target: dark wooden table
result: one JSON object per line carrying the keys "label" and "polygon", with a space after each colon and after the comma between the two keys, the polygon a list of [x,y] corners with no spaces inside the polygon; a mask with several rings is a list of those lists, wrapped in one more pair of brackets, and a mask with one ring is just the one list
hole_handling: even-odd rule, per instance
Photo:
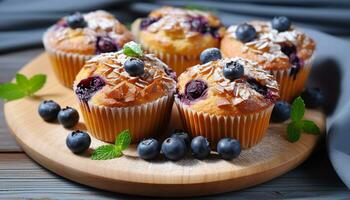
{"label": "dark wooden table", "polygon": [[[125,198],[130,199],[139,198],[99,190],[69,181],[52,173],[31,160],[16,143],[12,137],[4,119],[3,108],[3,102],[0,101],[0,199],[108,199]],[[241,199],[313,199],[350,199],[350,192],[340,180],[334,171],[328,159],[325,147],[325,140],[323,137],[312,156],[303,164],[295,169],[280,177],[261,185],[240,191],[205,197],[207,199],[224,199],[228,198]],[[0,82],[10,81],[22,66],[43,51],[42,49],[34,49],[4,55],[0,55]]]}

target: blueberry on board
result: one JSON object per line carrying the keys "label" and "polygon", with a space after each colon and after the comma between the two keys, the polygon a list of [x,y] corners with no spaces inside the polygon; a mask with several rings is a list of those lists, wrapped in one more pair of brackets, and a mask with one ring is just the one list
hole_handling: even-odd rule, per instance
{"label": "blueberry on board", "polygon": [[307,108],[316,108],[321,106],[324,104],[325,98],[324,93],[318,88],[307,88],[302,92],[301,96],[304,101]]}
{"label": "blueberry on board", "polygon": [[283,16],[277,16],[279,17],[274,17],[272,20],[271,24],[273,29],[275,29],[279,32],[281,32],[289,30],[291,25],[291,21],[287,17]]}
{"label": "blueberry on board", "polygon": [[222,159],[229,160],[231,160],[239,156],[239,155],[241,151],[241,146],[239,142],[239,141],[236,140],[231,138],[224,138],[220,140],[217,145],[217,151]]}
{"label": "blueberry on board", "polygon": [[59,111],[58,116],[58,120],[65,128],[69,128],[73,127],[78,123],[79,119],[79,115],[76,109],[68,106]]}
{"label": "blueberry on board", "polygon": [[39,105],[38,110],[38,112],[42,119],[49,122],[52,121],[56,120],[58,114],[61,109],[60,105],[55,102],[51,100],[45,100]]}
{"label": "blueberry on board", "polygon": [[174,131],[171,136],[172,137],[178,137],[184,141],[187,147],[188,145],[189,147],[191,140],[190,142],[190,137],[188,133],[183,130],[174,130]]}
{"label": "blueberry on board", "polygon": [[276,102],[271,115],[271,121],[277,123],[283,122],[289,119],[291,114],[291,107],[289,103],[284,101],[278,101]]}
{"label": "blueberry on board", "polygon": [[75,13],[75,14],[68,16],[66,20],[69,27],[74,29],[77,28],[83,28],[87,26],[87,23],[84,18],[82,14],[80,13]]}
{"label": "blueberry on board", "polygon": [[142,76],[140,75],[144,74],[144,65],[143,61],[137,58],[129,58],[125,61],[124,66],[124,68],[127,73],[131,76],[135,77],[138,76]]}
{"label": "blueberry on board", "polygon": [[203,159],[207,158],[210,154],[211,148],[210,150],[210,145],[208,141],[205,137],[201,136],[196,136],[198,137],[193,138],[191,142],[191,148],[192,154],[195,158],[199,159]]}
{"label": "blueberry on board", "polygon": [[252,25],[245,23],[238,25],[235,34],[236,34],[236,38],[241,41],[245,43],[246,42],[248,42],[252,40],[256,37],[256,32],[255,28]]}
{"label": "blueberry on board", "polygon": [[223,73],[224,77],[230,80],[230,81],[234,81],[236,79],[241,78],[244,74],[244,67],[240,63],[232,61],[226,64],[223,69]]}
{"label": "blueberry on board", "polygon": [[161,149],[165,157],[170,160],[175,161],[182,159],[185,156],[186,152],[186,145],[183,140],[177,137],[170,137],[166,139],[165,139],[162,145]]}
{"label": "blueberry on board", "polygon": [[140,142],[137,147],[137,150],[139,157],[145,160],[150,160],[154,159],[159,155],[160,151],[160,147],[159,143],[156,139],[150,138],[151,139],[146,139]]}
{"label": "blueberry on board", "polygon": [[190,100],[194,100],[199,98],[203,96],[208,87],[206,83],[205,82],[201,80],[196,80],[196,79],[188,82],[185,86],[185,96]]}
{"label": "blueberry on board", "polygon": [[85,132],[79,130],[69,133],[66,139],[66,144],[69,149],[74,153],[81,153],[88,149],[91,143],[91,139],[89,135]]}
{"label": "blueberry on board", "polygon": [[200,56],[200,60],[201,64],[204,64],[209,62],[212,61],[218,60],[222,58],[222,56],[220,50],[217,48],[208,48],[201,52]]}

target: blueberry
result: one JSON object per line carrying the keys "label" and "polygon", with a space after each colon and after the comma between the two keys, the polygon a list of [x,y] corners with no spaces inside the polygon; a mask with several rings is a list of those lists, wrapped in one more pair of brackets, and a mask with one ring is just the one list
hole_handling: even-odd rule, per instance
{"label": "blueberry", "polygon": [[141,29],[145,29],[149,26],[160,19],[156,18],[145,18],[143,19],[142,20],[140,24],[140,27]]}
{"label": "blueberry", "polygon": [[322,106],[325,100],[324,93],[318,88],[307,88],[302,92],[301,96],[304,101],[307,108],[316,108]]}
{"label": "blueberry", "polygon": [[200,60],[201,64],[203,64],[208,63],[208,62],[217,60],[222,58],[220,50],[217,48],[208,48],[201,52],[200,56]]}
{"label": "blueberry", "polygon": [[117,45],[113,40],[112,38],[108,37],[99,37],[97,38],[96,47],[96,52],[97,54],[116,51],[119,49]]}
{"label": "blueberry", "polygon": [[129,58],[125,61],[124,66],[124,68],[127,73],[131,76],[137,77],[135,76],[142,76],[140,75],[144,74],[144,65],[143,61],[137,58]]}
{"label": "blueberry", "polygon": [[217,151],[221,157],[223,159],[227,160],[231,160],[239,156],[239,155],[241,151],[241,147],[239,141],[236,140],[231,138],[224,138],[220,140],[217,145]]}
{"label": "blueberry", "polygon": [[40,116],[41,116],[43,120],[48,121],[48,122],[56,120],[58,114],[61,109],[60,105],[55,102],[51,100],[45,100],[39,105],[38,109],[38,112]]}
{"label": "blueberry", "polygon": [[289,119],[291,114],[291,107],[289,103],[284,101],[278,101],[276,102],[271,115],[271,121],[277,123],[283,122]]}
{"label": "blueberry", "polygon": [[206,83],[204,81],[200,80],[190,80],[185,86],[185,96],[190,100],[194,100],[199,98],[203,96],[208,87]]}
{"label": "blueberry", "polygon": [[188,146],[190,145],[190,137],[188,133],[182,130],[174,130],[173,135],[172,133],[171,137],[178,137],[184,141],[187,147]]}
{"label": "blueberry", "polygon": [[147,160],[151,160],[156,158],[159,155],[160,151],[160,147],[159,143],[156,139],[150,138],[151,139],[147,139],[140,142],[137,147],[137,151],[140,158]]}
{"label": "blueberry", "polygon": [[224,77],[232,81],[234,81],[236,79],[241,78],[244,74],[244,67],[240,63],[232,61],[226,64],[223,69],[223,73]]}
{"label": "blueberry", "polygon": [[277,31],[281,32],[289,30],[290,26],[291,26],[291,22],[287,17],[283,16],[277,16],[279,17],[274,17],[272,20],[271,24],[273,29],[276,29]]}
{"label": "blueberry", "polygon": [[65,128],[69,128],[73,127],[78,123],[79,119],[79,115],[76,109],[72,108],[67,106],[67,107],[62,109],[58,114],[58,120]]}
{"label": "blueberry", "polygon": [[74,153],[81,153],[88,149],[91,143],[91,139],[89,135],[85,132],[78,130],[76,131],[74,131],[67,136],[66,140],[66,144],[69,149]]}
{"label": "blueberry", "polygon": [[252,40],[256,37],[256,32],[255,28],[252,25],[245,23],[237,26],[236,33],[235,31],[236,37],[237,39],[243,42],[248,42]]}
{"label": "blueberry", "polygon": [[171,137],[164,140],[164,141],[161,148],[164,155],[167,159],[175,161],[179,160],[185,156],[186,152],[186,145],[183,140],[178,137]]}
{"label": "blueberry", "polygon": [[77,28],[83,28],[87,26],[87,23],[84,18],[82,14],[80,13],[75,13],[75,14],[68,16],[66,20],[69,27],[74,29]]}
{"label": "blueberry", "polygon": [[87,102],[94,94],[96,92],[99,90],[104,86],[105,86],[105,82],[102,78],[98,76],[93,76],[95,77],[89,77],[80,81],[77,86],[75,92],[80,100]]}
{"label": "blueberry", "polygon": [[194,157],[198,159],[203,159],[207,158],[210,154],[211,148],[210,150],[210,145],[207,139],[202,136],[198,136],[194,138],[193,138],[191,142],[191,150]]}
{"label": "blueberry", "polygon": [[248,80],[247,78],[247,83],[249,84],[251,88],[255,90],[257,92],[266,97],[268,96],[268,88],[264,85],[263,85],[257,81],[257,80],[253,78],[249,78]]}

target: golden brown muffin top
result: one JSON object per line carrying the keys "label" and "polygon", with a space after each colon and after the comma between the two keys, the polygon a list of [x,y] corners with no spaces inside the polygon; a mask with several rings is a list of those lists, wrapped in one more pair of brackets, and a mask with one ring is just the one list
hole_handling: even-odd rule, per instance
{"label": "golden brown muffin top", "polygon": [[79,15],[83,17],[87,26],[78,28],[70,27],[67,21],[70,16],[65,17],[60,20],[54,25],[48,29],[44,36],[44,43],[50,47],[64,52],[81,54],[86,55],[93,55],[101,53],[116,51],[120,50],[126,42],[133,40],[133,37],[130,31],[111,14],[105,11],[100,10],[84,14],[77,13],[73,15]]}
{"label": "golden brown muffin top", "polygon": [[144,63],[144,73],[139,76],[132,76],[124,69],[124,63],[129,59],[136,59],[125,55],[122,51],[117,52],[100,54],[89,60],[77,75],[74,85],[74,89],[79,99],[83,101],[91,103],[98,106],[119,107],[125,107],[139,105],[153,101],[165,96],[175,93],[176,83],[172,70],[165,64],[151,54],[145,54],[137,58]]}
{"label": "golden brown muffin top", "polygon": [[[277,30],[273,29],[270,22],[258,21],[253,21],[249,23],[256,29],[256,38],[250,42],[244,43],[236,39],[236,31],[237,25],[233,25],[228,28],[222,43],[224,56],[231,56],[226,54],[231,54],[235,56],[241,56],[255,61],[262,65],[264,69],[269,70],[287,69],[293,66],[289,59],[288,55],[284,54],[284,49],[289,48],[295,48],[297,57],[304,61],[305,61],[311,58],[314,52],[316,45],[314,41],[308,36],[293,26],[287,31],[279,32]],[[225,41],[231,48],[233,53],[229,53],[229,48],[224,45]],[[232,38],[230,42],[226,41],[230,38]]]}
{"label": "golden brown muffin top", "polygon": [[203,50],[209,47],[215,47],[219,45],[219,39],[224,35],[224,28],[218,18],[210,13],[196,10],[191,10],[169,7],[163,7],[150,13],[148,17],[134,22],[133,31],[137,36],[140,42],[146,46],[150,46],[154,49],[166,51],[168,53],[172,53],[188,55],[194,55],[198,54]]}
{"label": "golden brown muffin top", "polygon": [[[195,111],[218,115],[236,115],[247,114],[260,111],[274,104],[274,103],[279,96],[278,91],[278,83],[269,73],[259,68],[256,63],[239,57],[233,58],[224,58],[216,61],[212,61],[202,65],[197,65],[187,69],[186,71],[179,76],[177,87],[178,90],[177,99]],[[244,69],[244,74],[239,78],[232,81],[226,78],[223,73],[224,66],[231,65],[241,65]]]}

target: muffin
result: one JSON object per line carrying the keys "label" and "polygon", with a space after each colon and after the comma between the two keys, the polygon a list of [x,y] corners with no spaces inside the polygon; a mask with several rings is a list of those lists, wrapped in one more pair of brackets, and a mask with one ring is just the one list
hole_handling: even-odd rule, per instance
{"label": "muffin", "polygon": [[218,18],[209,13],[196,10],[191,10],[169,7],[165,7],[152,11],[147,18],[139,19],[134,22],[132,26],[132,31],[136,38],[149,53],[153,53],[171,67],[178,74],[182,73],[186,68],[200,63],[199,58],[200,52],[210,47],[219,47],[220,39],[224,33],[224,28]]}
{"label": "muffin", "polygon": [[126,54],[125,49],[117,52],[101,54],[87,61],[84,66],[78,74],[74,83],[74,90],[79,100],[81,112],[88,130],[93,136],[100,140],[107,142],[114,142],[117,133],[128,128],[131,132],[133,142],[137,142],[145,138],[153,137],[163,129],[167,124],[170,116],[173,103],[173,95],[176,89],[176,80],[170,68],[157,58],[150,54],[144,54],[137,56]]}
{"label": "muffin", "polygon": [[237,56],[249,59],[257,62],[265,70],[267,70],[274,75],[280,86],[280,100],[290,101],[301,94],[311,69],[313,57],[316,46],[314,40],[293,26],[290,26],[290,21],[285,17],[275,17],[272,22],[254,21],[252,22],[238,25],[230,26],[227,31],[221,42],[221,50],[224,57],[233,57]]}
{"label": "muffin", "polygon": [[197,65],[189,68],[179,76],[177,86],[177,93],[175,96],[175,102],[179,111],[185,129],[194,137],[200,135],[207,138],[213,146],[221,139],[225,137],[229,137],[234,138],[240,141],[242,147],[247,148],[251,147],[259,143],[262,139],[268,127],[271,113],[275,102],[279,95],[278,83],[271,74],[259,68],[255,62],[238,57],[233,58],[224,58],[201,65]]}
{"label": "muffin", "polygon": [[132,33],[112,15],[104,11],[97,11],[84,14],[76,13],[70,16],[65,17],[60,20],[54,25],[47,30],[43,37],[43,42],[45,49],[49,56],[55,74],[60,83],[67,87],[71,88],[75,77],[86,61],[93,57],[94,55],[107,52],[111,52],[120,50],[126,42],[131,41],[133,38]]}

